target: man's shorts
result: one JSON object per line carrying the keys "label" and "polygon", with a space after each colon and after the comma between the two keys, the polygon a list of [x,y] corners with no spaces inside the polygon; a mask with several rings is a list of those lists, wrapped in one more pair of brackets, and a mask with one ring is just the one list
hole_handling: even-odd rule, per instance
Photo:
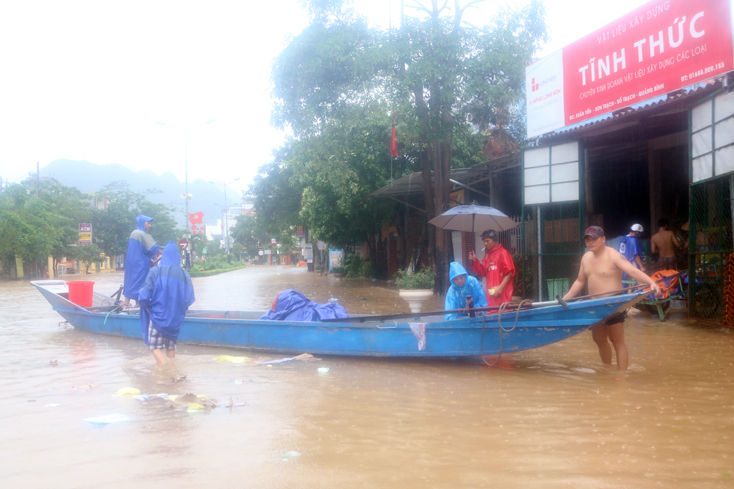
{"label": "man's shorts", "polygon": [[149,350],[176,350],[176,341],[165,337],[156,329],[152,326],[152,321],[149,326],[148,335]]}
{"label": "man's shorts", "polygon": [[604,323],[606,325],[612,325],[620,323],[623,323],[625,320],[627,315],[627,311],[617,313],[608,318]]}

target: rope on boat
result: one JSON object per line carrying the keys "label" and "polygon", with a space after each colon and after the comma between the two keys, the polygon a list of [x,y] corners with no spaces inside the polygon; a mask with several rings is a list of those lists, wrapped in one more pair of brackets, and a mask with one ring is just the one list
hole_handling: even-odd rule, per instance
{"label": "rope on boat", "polygon": [[486,315],[482,315],[482,332],[480,342],[480,353],[483,363],[487,366],[492,367],[498,364],[501,358],[503,351],[503,338],[502,333],[503,331],[507,333],[514,331],[517,326],[519,319],[519,314],[524,303],[531,303],[533,302],[527,299],[523,299],[518,306],[516,312],[516,318],[512,328],[507,329],[502,326],[501,321],[502,314],[507,307],[513,303],[509,302],[502,303],[499,307],[498,312],[498,331],[500,342],[500,349],[498,357],[494,363],[487,362],[484,356],[483,349],[483,340],[485,328]]}
{"label": "rope on boat", "polygon": [[121,306],[121,305],[117,307],[108,312],[108,313],[105,317],[105,319],[103,323],[103,325],[106,324],[107,318],[108,318],[110,314],[119,310],[120,310]]}

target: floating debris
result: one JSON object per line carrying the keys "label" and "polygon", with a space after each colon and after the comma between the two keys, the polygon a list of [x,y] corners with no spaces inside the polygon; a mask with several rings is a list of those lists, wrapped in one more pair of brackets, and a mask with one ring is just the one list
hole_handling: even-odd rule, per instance
{"label": "floating debris", "polygon": [[119,390],[114,394],[112,395],[117,397],[124,396],[131,396],[138,395],[141,393],[139,389],[130,387],[126,387],[128,388],[123,388]]}
{"label": "floating debris", "polygon": [[238,364],[242,364],[251,360],[250,358],[242,356],[243,357],[239,357],[227,355],[221,355],[214,358],[215,361],[222,362],[226,362]]}
{"label": "floating debris", "polygon": [[110,414],[112,415],[107,415],[90,418],[84,419],[82,421],[95,425],[100,426],[113,423],[121,422],[130,421],[130,418],[125,415],[121,414]]}

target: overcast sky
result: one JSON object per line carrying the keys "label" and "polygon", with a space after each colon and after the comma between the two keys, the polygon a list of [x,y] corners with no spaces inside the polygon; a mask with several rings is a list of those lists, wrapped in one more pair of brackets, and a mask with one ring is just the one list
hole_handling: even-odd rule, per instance
{"label": "overcast sky", "polygon": [[[156,124],[161,122],[181,128],[188,128],[188,178],[227,182],[240,178],[231,188],[245,189],[259,166],[269,160],[272,151],[282,144],[285,134],[270,127],[270,70],[272,59],[282,50],[290,36],[297,35],[309,22],[298,0],[192,2],[188,1],[45,1],[3,1],[0,7],[0,178],[17,183],[40,163],[41,169],[55,159],[65,158],[103,164],[118,163],[136,170],[148,168],[159,174],[171,170],[182,182],[184,178],[184,131]],[[583,0],[545,0],[551,39],[540,55],[549,54],[647,2],[640,0],[616,0],[612,3]],[[392,9],[393,26],[399,25],[399,0],[355,0],[354,7],[375,25],[387,27]],[[501,5],[522,6],[526,0],[500,2],[489,0],[464,17],[475,25],[486,23]]]}

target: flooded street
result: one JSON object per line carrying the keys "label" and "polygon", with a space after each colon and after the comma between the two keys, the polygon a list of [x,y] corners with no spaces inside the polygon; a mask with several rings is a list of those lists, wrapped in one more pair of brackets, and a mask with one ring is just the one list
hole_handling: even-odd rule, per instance
{"label": "flooded street", "polygon": [[[3,437],[0,476],[4,487],[52,488],[325,487],[388,487],[659,488],[681,487],[714,488],[734,486],[734,331],[689,322],[677,311],[664,324],[644,313],[631,315],[625,325],[632,369],[623,374],[602,365],[589,332],[540,349],[504,356],[496,368],[465,362],[324,357],[319,361],[299,361],[253,366],[213,361],[217,355],[245,355],[253,359],[277,359],[281,356],[228,349],[179,345],[174,373],[187,376],[184,382],[172,383],[171,372],[156,367],[144,341],[92,334],[68,327],[29,282],[0,282],[0,415]],[[320,303],[336,296],[349,313],[392,313],[409,311],[394,287],[362,280],[343,281],[294,268],[262,266],[194,280],[197,309],[266,310],[280,289],[295,288]],[[202,394],[225,403],[231,398],[246,405],[216,408],[209,413],[173,411],[158,399],[143,401],[112,395],[127,386],[145,393]],[[113,293],[123,281],[122,272],[92,275],[97,292]],[[109,414],[125,414],[131,421],[96,427],[81,420]],[[436,297],[426,310],[442,309],[442,300]]]}

